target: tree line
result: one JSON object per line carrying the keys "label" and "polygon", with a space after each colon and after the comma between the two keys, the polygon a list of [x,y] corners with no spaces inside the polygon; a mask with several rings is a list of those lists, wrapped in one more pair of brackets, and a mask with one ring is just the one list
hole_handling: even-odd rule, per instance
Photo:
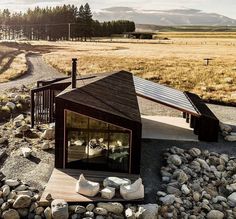
{"label": "tree line", "polygon": [[20,39],[25,38],[29,40],[86,40],[92,37],[107,37],[113,34],[121,34],[125,32],[131,32],[135,30],[135,22],[124,20],[105,22],[100,22],[94,19],[89,5],[87,2],[85,5],[81,5],[79,8],[73,5],[67,5],[52,7],[28,9],[26,13],[18,12],[11,13],[8,9],[0,10],[0,39]]}

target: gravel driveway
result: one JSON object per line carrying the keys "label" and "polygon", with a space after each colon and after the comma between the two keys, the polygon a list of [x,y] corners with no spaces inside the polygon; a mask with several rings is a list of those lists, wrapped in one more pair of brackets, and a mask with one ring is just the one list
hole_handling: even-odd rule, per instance
{"label": "gravel driveway", "polygon": [[13,88],[14,87],[19,87],[23,85],[27,85],[36,83],[39,80],[44,80],[56,77],[61,77],[66,76],[63,74],[58,72],[57,70],[50,66],[46,64],[42,58],[42,56],[37,54],[32,54],[28,56],[27,59],[29,65],[28,69],[29,67],[28,73],[15,80],[4,83],[0,83],[0,91],[2,91]]}

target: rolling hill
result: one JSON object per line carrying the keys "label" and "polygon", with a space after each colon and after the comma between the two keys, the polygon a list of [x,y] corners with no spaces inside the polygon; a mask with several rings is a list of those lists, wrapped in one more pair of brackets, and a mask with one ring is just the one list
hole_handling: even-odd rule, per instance
{"label": "rolling hill", "polygon": [[192,9],[184,9],[162,10],[139,10],[129,7],[112,7],[110,8],[106,8],[94,13],[94,18],[100,21],[106,21],[122,19],[132,20],[137,24],[148,24],[152,25],[173,26],[179,26],[186,25],[190,26],[194,25],[199,26],[236,26],[236,20],[230,18],[219,14],[213,13],[207,13],[200,10]]}

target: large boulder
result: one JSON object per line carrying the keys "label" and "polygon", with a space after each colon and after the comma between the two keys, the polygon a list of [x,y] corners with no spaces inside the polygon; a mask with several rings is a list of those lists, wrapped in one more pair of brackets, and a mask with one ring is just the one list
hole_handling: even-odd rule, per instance
{"label": "large boulder", "polygon": [[123,205],[121,203],[115,202],[111,202],[105,203],[101,202],[97,204],[97,206],[105,209],[109,212],[113,213],[118,215],[123,213],[124,209]]}
{"label": "large boulder", "polygon": [[14,100],[16,102],[18,102],[23,98],[19,95],[15,95]]}
{"label": "large boulder", "polygon": [[136,218],[135,213],[131,208],[127,208],[125,211],[125,217],[128,219],[135,219]]}
{"label": "large boulder", "polygon": [[147,204],[143,205],[140,205],[139,208],[138,213],[139,211],[140,215],[139,218],[144,219],[157,219],[158,217],[158,205],[156,204]]}
{"label": "large boulder", "polygon": [[93,197],[97,195],[99,191],[100,187],[99,183],[90,181],[85,178],[83,174],[81,174],[79,179],[76,184],[76,192],[83,195],[91,197]]}
{"label": "large boulder", "polygon": [[111,187],[105,187],[105,188],[101,190],[101,197],[107,199],[112,199],[115,195],[115,188]]}
{"label": "large boulder", "polygon": [[225,124],[221,122],[220,121],[219,125],[222,132],[225,132],[230,133],[232,131],[232,127],[229,125]]}
{"label": "large boulder", "polygon": [[106,216],[108,213],[109,212],[105,209],[100,207],[96,207],[93,211],[94,213],[98,215],[102,215]]}
{"label": "large boulder", "polygon": [[26,124],[23,125],[18,128],[18,131],[23,133],[29,131],[30,130],[30,126]]}
{"label": "large boulder", "polygon": [[18,116],[14,118],[13,122],[19,121],[23,121],[24,120],[24,116],[25,115],[22,114],[18,115]]}
{"label": "large boulder", "polygon": [[144,185],[142,183],[142,179],[140,178],[136,180],[133,184],[124,186],[120,186],[120,193],[123,199],[128,200],[135,200],[144,198]]}
{"label": "large boulder", "polygon": [[178,175],[177,179],[180,184],[183,184],[187,182],[188,181],[188,177],[186,173],[182,170],[178,171],[178,172],[177,176]]}
{"label": "large boulder", "polygon": [[45,130],[41,136],[42,139],[49,140],[53,140],[55,137],[55,129],[53,128],[49,128]]}
{"label": "large boulder", "polygon": [[84,206],[78,205],[77,207],[76,205],[74,212],[77,214],[82,214],[86,212],[86,208]]}
{"label": "large boulder", "polygon": [[3,137],[1,138],[0,139],[0,145],[7,145],[8,143],[8,139],[4,137]]}
{"label": "large boulder", "polygon": [[69,218],[68,205],[64,200],[60,199],[56,199],[52,201],[51,205],[52,217],[55,219],[67,219]]}
{"label": "large boulder", "polygon": [[22,152],[23,157],[27,158],[31,156],[32,150],[30,148],[26,147],[22,147],[21,150],[21,154]]}
{"label": "large boulder", "polygon": [[231,142],[235,142],[236,140],[236,135],[227,135],[225,138],[225,140]]}
{"label": "large boulder", "polygon": [[6,181],[5,179],[5,184],[11,187],[15,187],[19,185],[21,183],[17,180],[11,179],[7,179]]}
{"label": "large boulder", "polygon": [[232,193],[231,195],[229,195],[227,199],[228,199],[228,204],[232,207],[236,207],[236,192]]}
{"label": "large boulder", "polygon": [[131,183],[131,181],[129,179],[116,177],[108,177],[104,179],[103,184],[104,187],[112,187],[118,189],[120,188],[120,186],[130,185]]}
{"label": "large boulder", "polygon": [[31,197],[27,195],[19,195],[16,199],[13,204],[13,207],[17,209],[18,208],[26,208],[30,206],[31,204]]}
{"label": "large boulder", "polygon": [[192,148],[189,150],[189,154],[193,157],[197,157],[201,155],[201,150],[197,148]]}
{"label": "large boulder", "polygon": [[180,156],[176,155],[171,155],[170,157],[169,155],[168,162],[173,164],[177,166],[180,166],[182,164],[182,160],[181,160]]}
{"label": "large boulder", "polygon": [[51,209],[50,207],[47,207],[44,211],[45,218],[47,219],[51,219],[52,218]]}
{"label": "large boulder", "polygon": [[6,106],[12,110],[14,110],[16,108],[16,104],[12,102],[8,102],[5,106]]}
{"label": "large boulder", "polygon": [[8,210],[3,212],[2,214],[2,218],[5,219],[20,219],[20,216],[18,212],[14,209],[10,209]]}
{"label": "large boulder", "polygon": [[224,217],[224,215],[221,211],[217,210],[210,210],[212,211],[208,212],[207,217],[207,219],[223,219]]}
{"label": "large boulder", "polygon": [[163,197],[160,197],[160,201],[165,205],[170,205],[174,203],[175,201],[175,195],[169,194],[171,195],[167,195]]}
{"label": "large boulder", "polygon": [[4,185],[3,187],[2,185],[2,193],[3,197],[7,197],[9,195],[10,191],[10,187],[8,185]]}

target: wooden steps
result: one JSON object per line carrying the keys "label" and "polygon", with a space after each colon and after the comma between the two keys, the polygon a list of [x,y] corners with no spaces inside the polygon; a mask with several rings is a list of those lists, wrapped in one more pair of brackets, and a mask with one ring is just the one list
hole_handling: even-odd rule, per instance
{"label": "wooden steps", "polygon": [[[80,174],[84,174],[87,179],[92,181],[99,182],[101,186],[101,190],[103,188],[102,183],[105,178],[111,176],[116,176],[122,178],[128,178],[133,182],[140,177],[137,175],[122,173],[107,172],[99,171],[93,171],[74,169],[58,169],[54,168],[54,169],[47,185],[41,197],[40,202],[40,206],[44,206],[48,205],[48,201],[46,200],[46,196],[50,193],[53,199],[63,199],[69,203],[77,203],[82,202],[86,203],[91,202],[109,201],[126,202],[126,200],[122,199],[118,191],[112,200],[101,198],[100,193],[95,197],[87,197],[79,194],[75,192],[76,183],[79,178]],[[136,201],[142,201],[141,199]]]}

